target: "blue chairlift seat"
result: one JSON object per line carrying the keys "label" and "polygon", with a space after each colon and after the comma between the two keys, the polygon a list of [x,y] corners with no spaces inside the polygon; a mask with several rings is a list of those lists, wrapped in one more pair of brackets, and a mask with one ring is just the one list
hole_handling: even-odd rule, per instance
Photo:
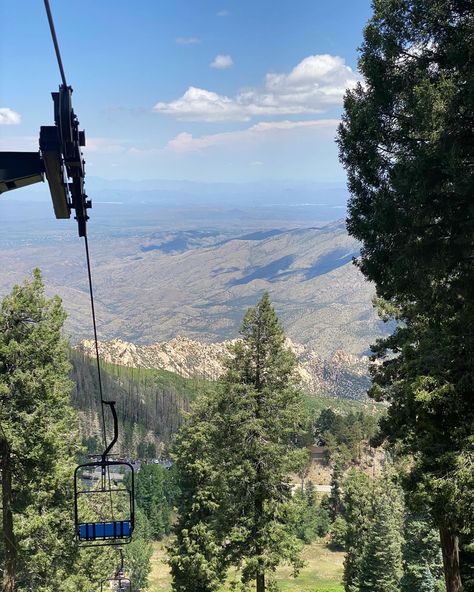
{"label": "blue chairlift seat", "polygon": [[[114,401],[102,401],[102,404],[110,407],[114,421],[114,438],[102,453],[100,461],[85,463],[76,467],[74,474],[74,498],[75,532],[76,541],[84,546],[93,546],[120,545],[130,543],[134,527],[134,470],[132,465],[128,462],[108,460],[107,456],[118,439],[118,421]],[[89,509],[94,511],[88,514],[79,502],[79,498],[85,502],[98,496],[105,500],[110,500],[110,519],[107,515],[107,507],[99,502],[94,509],[93,503]],[[115,469],[121,473],[128,471],[131,479],[119,486],[111,477],[110,469]],[[93,475],[98,469],[100,477],[96,486],[91,487],[83,477],[87,473]],[[115,509],[119,511],[120,520],[114,519],[113,498],[117,500],[119,495],[122,498],[122,506]]]}
{"label": "blue chairlift seat", "polygon": [[133,528],[130,520],[123,520],[121,521],[102,522],[82,523],[78,524],[77,529],[77,536],[79,541],[89,541],[115,539],[127,539],[131,537]]}

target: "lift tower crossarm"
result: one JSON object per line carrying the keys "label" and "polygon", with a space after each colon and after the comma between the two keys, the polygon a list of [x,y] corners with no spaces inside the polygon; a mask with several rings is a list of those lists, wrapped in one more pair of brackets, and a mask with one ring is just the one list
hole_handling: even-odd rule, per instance
{"label": "lift tower crossarm", "polygon": [[0,152],[0,194],[8,191],[44,181],[44,168],[39,152]]}

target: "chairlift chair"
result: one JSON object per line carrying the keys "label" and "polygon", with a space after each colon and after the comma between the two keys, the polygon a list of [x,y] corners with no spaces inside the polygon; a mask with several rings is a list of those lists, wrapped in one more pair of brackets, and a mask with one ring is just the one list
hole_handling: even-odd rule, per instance
{"label": "chairlift chair", "polygon": [[117,568],[114,577],[106,579],[101,582],[101,592],[132,592],[131,580],[125,576],[124,567],[124,561],[123,552],[122,548],[116,548],[120,555],[120,564]]}
{"label": "chairlift chair", "polygon": [[100,460],[79,465],[76,469],[74,475],[74,492],[75,536],[77,543],[82,546],[98,546],[121,545],[131,542],[135,519],[134,514],[134,469],[130,463],[118,460],[108,460],[107,456],[118,439],[118,421],[114,402],[104,402],[111,409],[114,421],[114,437],[112,441],[102,454]]}
{"label": "chairlift chair", "polygon": [[132,592],[132,587],[130,578],[118,577],[105,579],[101,584],[101,592]]}

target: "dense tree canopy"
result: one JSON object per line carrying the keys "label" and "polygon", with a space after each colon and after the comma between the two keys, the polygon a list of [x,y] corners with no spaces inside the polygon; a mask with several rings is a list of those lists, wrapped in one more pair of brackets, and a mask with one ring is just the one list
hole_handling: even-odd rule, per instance
{"label": "dense tree canopy", "polygon": [[71,503],[73,498],[71,477],[74,464],[74,454],[77,449],[77,433],[74,429],[74,414],[69,403],[71,384],[68,377],[69,366],[67,345],[61,333],[65,315],[59,298],[46,299],[40,271],[35,269],[31,280],[13,288],[11,294],[4,298],[0,310],[0,446],[2,477],[2,511],[3,517],[2,542],[5,564],[3,588],[5,592],[34,590],[40,592],[51,592],[58,589],[70,573],[69,568],[74,555]]}
{"label": "dense tree canopy", "polygon": [[375,366],[373,396],[391,402],[387,418],[382,422],[382,435],[400,446],[414,461],[406,482],[417,504],[428,505],[440,529],[448,592],[461,590],[457,550],[459,532],[472,533],[474,518],[469,500],[473,482],[474,366],[474,91],[474,12],[471,0],[375,0],[373,17],[366,28],[359,66],[365,80],[345,96],[345,113],[339,131],[340,156],[347,170],[350,193],[348,231],[363,243],[358,265],[367,278],[375,283],[383,316],[400,321],[393,335],[378,342],[374,352],[383,363]]}
{"label": "dense tree canopy", "polygon": [[177,545],[171,552],[171,563],[175,590],[211,591],[217,589],[228,565],[240,566],[244,584],[255,579],[258,592],[265,592],[266,574],[273,572],[279,563],[288,562],[298,569],[300,544],[296,536],[289,473],[298,471],[308,456],[295,446],[296,436],[306,425],[303,401],[294,379],[295,358],[285,347],[283,330],[266,293],[257,306],[248,310],[241,328],[242,339],[234,346],[232,358],[227,362],[227,372],[216,392],[198,400],[188,422],[179,435],[177,445],[178,484],[182,493],[178,504]]}

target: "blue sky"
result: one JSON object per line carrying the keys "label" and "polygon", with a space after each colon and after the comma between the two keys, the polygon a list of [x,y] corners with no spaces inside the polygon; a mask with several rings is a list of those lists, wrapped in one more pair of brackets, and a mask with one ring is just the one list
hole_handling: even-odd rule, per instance
{"label": "blue sky", "polygon": [[[68,82],[74,89],[73,104],[88,141],[84,150],[87,174],[114,179],[179,179],[239,182],[286,179],[318,181],[344,181],[344,174],[338,162],[334,136],[341,113],[343,91],[357,82],[357,47],[362,43],[362,30],[371,13],[369,0],[238,0],[144,0],[133,2],[122,0],[50,0]],[[60,80],[42,0],[0,0],[0,150],[36,150],[39,126],[52,124],[53,108],[50,92],[56,90]]]}

